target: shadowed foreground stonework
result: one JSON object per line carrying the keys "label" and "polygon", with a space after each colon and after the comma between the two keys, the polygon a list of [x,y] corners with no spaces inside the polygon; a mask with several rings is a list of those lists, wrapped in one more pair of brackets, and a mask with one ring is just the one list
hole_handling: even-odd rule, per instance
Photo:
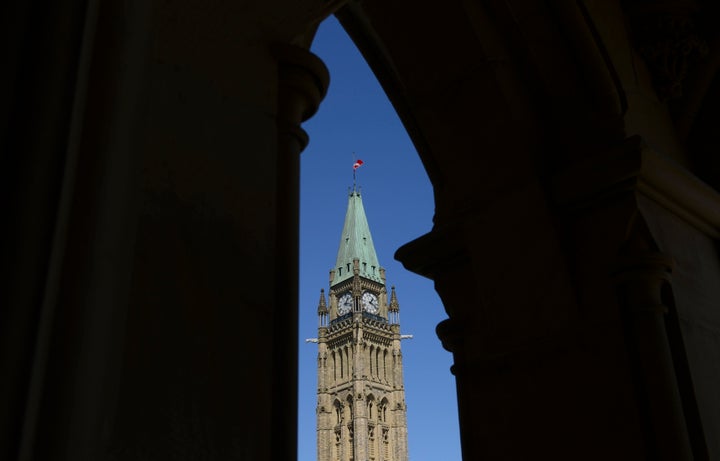
{"label": "shadowed foreground stonework", "polygon": [[716,122],[720,108],[720,6],[711,0],[450,0],[446,2],[298,0],[199,1],[117,0],[6,1],[0,7],[0,26],[6,33],[0,109],[2,236],[0,246],[0,460],[291,460],[296,458],[298,163],[308,139],[300,124],[318,110],[330,80],[322,61],[307,51],[319,22],[334,12],[372,67],[413,140],[434,189],[435,213],[432,231],[399,249],[396,256],[408,269],[433,279],[449,318],[438,326],[440,341],[453,352],[463,459],[720,460],[720,261],[716,244],[720,233],[720,142]]}

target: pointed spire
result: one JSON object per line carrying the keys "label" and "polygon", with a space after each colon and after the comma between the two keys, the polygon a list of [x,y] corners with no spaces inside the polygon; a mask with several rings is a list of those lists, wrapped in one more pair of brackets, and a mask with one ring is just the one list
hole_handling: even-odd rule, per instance
{"label": "pointed spire", "polygon": [[395,290],[395,286],[391,286],[391,294],[389,306],[388,311],[389,316],[389,320],[391,324],[399,324],[400,320],[399,315],[399,304]]}
{"label": "pointed spire", "polygon": [[355,268],[354,259],[358,260],[359,275],[365,278],[384,283],[381,277],[381,270],[374,247],[367,220],[359,191],[353,188],[349,194],[348,205],[335,266],[335,275],[333,285],[352,277]]}
{"label": "pointed spire", "polygon": [[318,306],[318,314],[327,314],[328,312],[327,306],[324,293],[324,289],[321,289],[320,298]]}
{"label": "pointed spire", "polygon": [[391,297],[390,301],[389,310],[392,312],[398,312],[399,310],[399,303],[397,299],[396,291],[395,290],[395,286],[391,286]]}

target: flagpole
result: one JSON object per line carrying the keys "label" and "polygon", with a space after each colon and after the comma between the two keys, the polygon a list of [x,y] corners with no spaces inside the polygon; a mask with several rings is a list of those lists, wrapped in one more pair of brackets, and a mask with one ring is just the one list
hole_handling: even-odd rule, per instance
{"label": "flagpole", "polygon": [[356,171],[364,162],[360,159],[355,160],[355,154],[353,151],[353,157],[354,161],[353,166],[353,192],[356,192],[357,188],[356,185]]}

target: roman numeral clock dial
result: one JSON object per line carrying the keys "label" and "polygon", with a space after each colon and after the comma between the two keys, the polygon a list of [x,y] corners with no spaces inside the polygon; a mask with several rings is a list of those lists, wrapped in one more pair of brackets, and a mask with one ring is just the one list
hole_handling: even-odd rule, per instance
{"label": "roman numeral clock dial", "polygon": [[353,301],[351,294],[347,292],[341,296],[338,302],[338,315],[341,316],[347,314],[352,309]]}
{"label": "roman numeral clock dial", "polygon": [[378,299],[374,294],[367,291],[363,293],[361,300],[363,309],[367,312],[372,314],[376,314],[379,312]]}

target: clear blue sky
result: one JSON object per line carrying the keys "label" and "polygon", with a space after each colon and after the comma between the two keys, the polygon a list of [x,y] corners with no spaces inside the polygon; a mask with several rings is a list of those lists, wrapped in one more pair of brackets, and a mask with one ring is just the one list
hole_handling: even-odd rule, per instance
{"label": "clear blue sky", "polygon": [[347,192],[352,183],[352,153],[365,162],[358,172],[358,182],[380,264],[386,269],[388,286],[395,284],[399,301],[402,334],[414,334],[414,339],[402,341],[407,409],[410,460],[415,461],[453,461],[461,459],[460,452],[454,377],[450,373],[452,355],[443,349],[434,331],[436,325],[447,317],[430,280],[408,272],[392,257],[398,247],[426,233],[431,229],[434,205],[430,183],[412,144],[395,112],[368,66],[335,18],[331,17],[322,24],[311,49],[326,63],[331,75],[330,89],[317,114],[303,126],[310,136],[310,144],[301,156],[300,298],[299,409],[298,460],[316,461],[316,345],[303,341],[317,336],[317,305],[321,288],[328,289],[328,272],[335,262],[347,203]]}

